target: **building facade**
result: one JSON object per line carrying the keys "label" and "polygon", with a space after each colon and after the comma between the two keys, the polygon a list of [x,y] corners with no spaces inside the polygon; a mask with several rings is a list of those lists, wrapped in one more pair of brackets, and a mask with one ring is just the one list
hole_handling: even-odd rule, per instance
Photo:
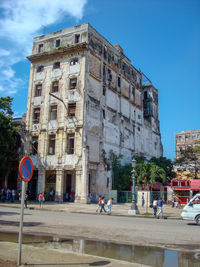
{"label": "building facade", "polygon": [[189,148],[194,148],[192,147],[197,146],[197,142],[200,141],[200,130],[186,130],[188,131],[184,131],[175,134],[175,143],[176,159],[178,159],[180,157],[181,153],[181,151],[183,151]]}
{"label": "building facade", "polygon": [[112,45],[92,27],[88,23],[48,34],[35,38],[33,44],[32,55],[28,57],[31,63],[26,122],[26,153],[32,158],[34,165],[34,178],[37,192],[44,191],[48,193],[51,189],[55,189],[55,199],[62,201],[66,193],[75,192],[75,201],[87,203],[88,194],[92,193],[94,197],[101,195],[109,196],[112,186],[112,173],[108,168],[109,154],[111,150],[116,154],[123,154],[123,163],[130,162],[134,154],[139,154],[150,158],[154,156],[159,158],[162,154],[162,148],[158,114],[158,92],[151,83],[142,84],[142,73],[132,66],[131,62],[124,54],[122,48],[118,45]]}

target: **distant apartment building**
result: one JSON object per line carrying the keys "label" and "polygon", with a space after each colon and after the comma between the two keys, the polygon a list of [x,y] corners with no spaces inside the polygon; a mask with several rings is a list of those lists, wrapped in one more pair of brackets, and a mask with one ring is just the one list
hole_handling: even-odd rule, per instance
{"label": "distant apartment building", "polygon": [[175,134],[175,143],[176,159],[178,159],[180,157],[181,153],[181,151],[183,151],[189,148],[191,148],[195,146],[197,146],[197,141],[200,141],[200,130],[186,130],[188,131],[184,131]]}
{"label": "distant apartment building", "polygon": [[112,189],[112,173],[108,166],[110,150],[119,155],[122,154],[124,163],[130,162],[135,154],[139,154],[148,158],[162,156],[163,151],[162,147],[158,114],[158,90],[150,83],[142,84],[142,73],[133,66],[119,45],[112,45],[92,27],[87,23],[34,38],[32,53],[28,58],[31,63],[26,122],[26,152],[32,158],[34,166],[34,174],[33,179],[36,192],[44,191],[48,193],[51,189],[55,189],[55,199],[61,201],[66,194],[73,191],[75,195],[75,201],[86,203],[90,192],[95,198],[99,195],[109,196]]}

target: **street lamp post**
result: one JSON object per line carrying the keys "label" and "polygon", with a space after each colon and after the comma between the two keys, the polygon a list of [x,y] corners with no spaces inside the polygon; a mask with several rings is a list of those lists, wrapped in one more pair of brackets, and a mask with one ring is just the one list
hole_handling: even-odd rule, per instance
{"label": "street lamp post", "polygon": [[136,161],[133,157],[132,164],[133,169],[132,172],[132,180],[133,178],[132,185],[132,203],[131,208],[128,213],[132,215],[135,215],[139,213],[136,202],[136,197],[135,182],[135,173]]}

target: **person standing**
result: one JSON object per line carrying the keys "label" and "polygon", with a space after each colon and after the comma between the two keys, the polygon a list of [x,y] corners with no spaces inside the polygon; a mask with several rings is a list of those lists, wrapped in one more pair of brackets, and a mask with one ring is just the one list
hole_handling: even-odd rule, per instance
{"label": "person standing", "polygon": [[158,202],[158,206],[159,210],[157,216],[158,220],[159,218],[160,213],[163,219],[163,211],[162,206],[163,208],[163,202],[162,198],[159,198]]}
{"label": "person standing", "polygon": [[153,212],[154,210],[153,216],[156,217],[157,210],[158,202],[158,198],[155,198],[153,202]]}
{"label": "person standing", "polygon": [[111,214],[111,210],[113,198],[110,198],[107,203],[108,212],[109,216]]}
{"label": "person standing", "polygon": [[144,207],[145,202],[144,195],[144,191],[142,194],[142,207]]}
{"label": "person standing", "polygon": [[15,189],[12,189],[11,195],[12,195],[11,201],[13,204],[15,200],[15,196],[16,194]]}
{"label": "person standing", "polygon": [[53,201],[54,197],[54,190],[52,188],[51,191],[49,193],[49,197],[50,201]]}
{"label": "person standing", "polygon": [[44,196],[42,192],[41,192],[38,197],[39,202],[41,209],[43,206],[44,200]]}
{"label": "person standing", "polygon": [[106,198],[102,197],[101,202],[101,206],[100,213],[101,213],[103,209],[106,214],[105,205],[105,199]]}
{"label": "person standing", "polygon": [[101,207],[101,194],[98,199],[98,206],[96,212],[98,212],[98,211]]}

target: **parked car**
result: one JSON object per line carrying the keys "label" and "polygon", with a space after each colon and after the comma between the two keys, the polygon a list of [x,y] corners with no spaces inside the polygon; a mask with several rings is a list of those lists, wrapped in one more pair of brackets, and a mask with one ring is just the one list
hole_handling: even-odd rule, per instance
{"label": "parked car", "polygon": [[181,212],[181,217],[186,220],[191,220],[196,221],[197,225],[200,225],[200,193],[198,194],[197,194],[187,203],[183,209],[182,214]]}

